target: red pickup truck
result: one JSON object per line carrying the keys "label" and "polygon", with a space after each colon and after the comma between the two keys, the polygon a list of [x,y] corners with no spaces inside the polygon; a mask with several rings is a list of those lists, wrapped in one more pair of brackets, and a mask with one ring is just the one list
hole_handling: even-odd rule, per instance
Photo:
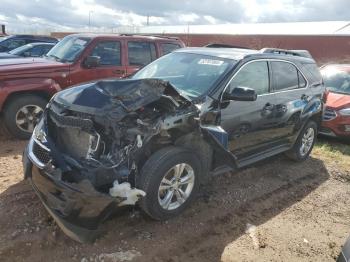
{"label": "red pickup truck", "polygon": [[43,58],[3,59],[0,63],[0,110],[6,127],[13,136],[24,139],[29,138],[37,121],[50,97],[57,92],[65,88],[81,83],[107,78],[122,78],[132,74],[147,64],[159,57],[185,45],[182,41],[176,38],[153,36],[115,35],[75,34],[67,36],[62,40]]}

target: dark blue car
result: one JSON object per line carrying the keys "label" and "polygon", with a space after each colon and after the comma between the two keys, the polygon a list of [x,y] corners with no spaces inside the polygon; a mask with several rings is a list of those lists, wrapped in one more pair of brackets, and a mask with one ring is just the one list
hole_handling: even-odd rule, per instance
{"label": "dark blue car", "polygon": [[0,39],[0,52],[8,52],[21,46],[31,43],[38,42],[57,43],[58,41],[56,38],[43,36],[27,35],[11,35],[13,36],[8,36]]}

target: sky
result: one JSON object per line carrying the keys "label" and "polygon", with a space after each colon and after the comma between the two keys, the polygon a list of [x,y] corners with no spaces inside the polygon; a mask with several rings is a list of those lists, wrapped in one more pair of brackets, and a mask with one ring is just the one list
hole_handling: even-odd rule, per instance
{"label": "sky", "polygon": [[242,23],[293,22],[324,21],[350,21],[350,0],[269,0],[191,0],[156,0],[33,0],[0,0],[0,24],[6,24],[7,30],[11,33],[48,33],[52,31],[98,31],[111,32],[119,26],[139,26],[150,25],[184,25],[207,24]]}

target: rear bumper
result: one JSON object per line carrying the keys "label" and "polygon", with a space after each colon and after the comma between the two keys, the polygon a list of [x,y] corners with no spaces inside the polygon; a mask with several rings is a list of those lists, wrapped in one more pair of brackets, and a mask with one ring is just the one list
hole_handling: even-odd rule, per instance
{"label": "rear bumper", "polygon": [[82,242],[90,242],[97,238],[102,233],[99,226],[107,217],[117,209],[118,199],[110,197],[109,195],[97,192],[88,180],[84,180],[78,183],[70,183],[62,181],[58,172],[51,169],[46,165],[40,162],[35,156],[32,150],[33,140],[32,138],[23,155],[24,174],[31,182],[33,188],[45,207],[60,227],[68,236],[77,241]]}

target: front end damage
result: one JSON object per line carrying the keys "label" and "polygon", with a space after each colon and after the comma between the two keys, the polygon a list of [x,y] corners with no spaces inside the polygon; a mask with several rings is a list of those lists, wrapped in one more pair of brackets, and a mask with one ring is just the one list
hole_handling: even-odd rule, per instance
{"label": "front end damage", "polygon": [[[26,149],[23,160],[26,177],[31,179],[33,187],[45,206],[66,234],[74,239],[82,242],[91,241],[99,234],[99,224],[119,207],[127,205],[133,205],[146,193],[137,188],[138,171],[153,152],[167,145],[175,144],[175,140],[186,134],[206,130],[203,134],[210,134],[212,128],[204,128],[199,124],[200,112],[191,101],[181,95],[167,82],[154,79],[128,80],[119,81],[109,80],[83,85],[60,92],[49,103],[40,122],[37,126]],[[213,138],[218,146],[220,140]]]}

